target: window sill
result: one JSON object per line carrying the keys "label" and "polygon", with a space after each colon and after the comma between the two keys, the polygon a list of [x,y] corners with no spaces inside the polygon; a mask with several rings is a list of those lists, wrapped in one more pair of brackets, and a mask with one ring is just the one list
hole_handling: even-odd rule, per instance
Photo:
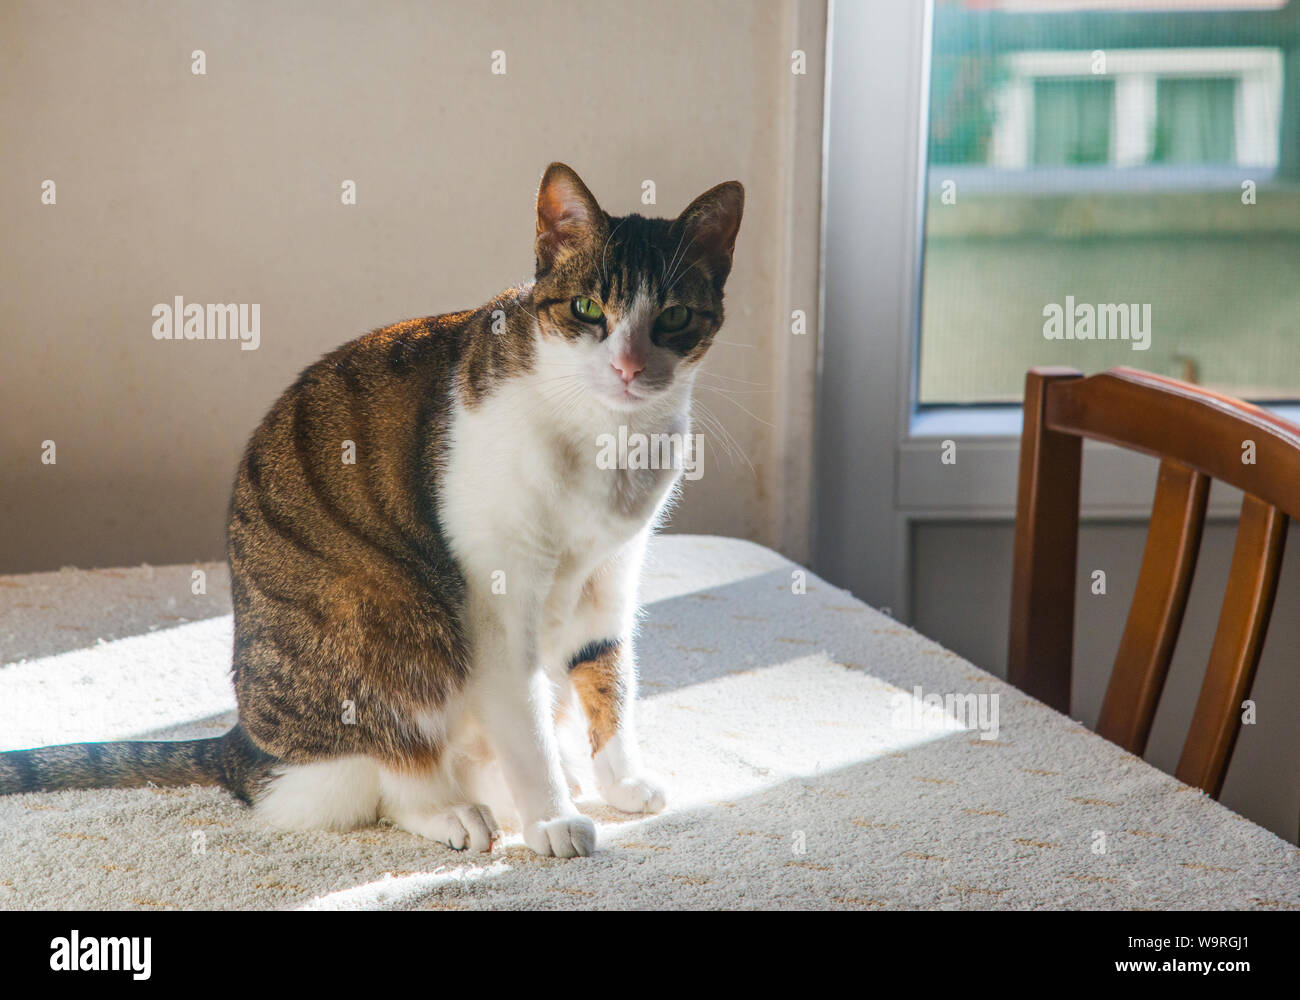
{"label": "window sill", "polygon": [[[908,440],[929,439],[986,438],[1019,438],[1023,424],[1022,408],[1018,405],[983,405],[969,406],[951,405],[947,406],[928,406],[914,411],[909,422]],[[1290,401],[1281,403],[1255,403],[1260,407],[1285,420],[1300,426],[1300,403]]]}
{"label": "window sill", "polygon": [[935,406],[919,409],[912,414],[908,434],[909,440],[934,438],[1009,437],[1018,439],[1022,433],[1023,408],[1016,405],[983,405],[979,406]]}
{"label": "window sill", "polygon": [[[911,520],[979,519],[1014,519],[1022,416],[1019,406],[929,407],[912,414],[909,436],[897,448],[898,473],[896,501],[899,511]],[[1156,459],[1100,442],[1086,442],[1080,516],[1092,520],[1144,520],[1149,516],[1156,478]],[[1213,520],[1235,520],[1240,510],[1241,492],[1217,482],[1212,490],[1207,515]],[[1300,425],[1300,404],[1263,404],[1270,412]],[[944,440],[956,442],[945,463]]]}

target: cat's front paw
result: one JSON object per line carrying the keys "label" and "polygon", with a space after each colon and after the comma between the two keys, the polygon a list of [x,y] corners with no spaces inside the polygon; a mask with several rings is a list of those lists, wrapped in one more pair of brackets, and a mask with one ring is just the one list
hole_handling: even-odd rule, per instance
{"label": "cat's front paw", "polygon": [[572,816],[544,822],[528,824],[524,832],[525,844],[537,854],[546,857],[569,858],[577,856],[588,857],[594,852],[596,843],[596,828],[592,820],[584,816]]}
{"label": "cat's front paw", "polygon": [[602,797],[608,804],[621,811],[631,813],[657,813],[665,808],[667,796],[659,779],[648,776],[622,778],[617,781],[612,781],[601,786]]}

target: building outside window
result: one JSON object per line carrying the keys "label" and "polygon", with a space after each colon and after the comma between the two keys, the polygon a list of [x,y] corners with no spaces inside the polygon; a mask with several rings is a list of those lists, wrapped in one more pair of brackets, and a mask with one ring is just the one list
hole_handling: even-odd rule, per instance
{"label": "building outside window", "polygon": [[[1122,363],[1161,372],[1259,401],[1300,399],[1300,14],[1285,0],[1035,2],[1031,0],[938,0],[934,11],[922,304],[917,400],[920,405],[1007,403],[1020,399],[1024,371],[1033,364],[1059,363],[1093,371]],[[1140,324],[1124,338],[1097,323],[1106,306]],[[1070,326],[1075,309],[1092,324]]]}

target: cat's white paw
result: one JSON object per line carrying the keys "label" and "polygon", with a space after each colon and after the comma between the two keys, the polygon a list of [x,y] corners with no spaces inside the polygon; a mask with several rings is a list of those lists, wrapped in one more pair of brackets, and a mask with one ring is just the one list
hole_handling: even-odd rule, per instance
{"label": "cat's white paw", "polygon": [[489,852],[500,830],[491,811],[486,805],[470,804],[455,806],[426,820],[417,832],[429,838],[447,845],[456,850],[471,849],[478,852]]}
{"label": "cat's white paw", "polygon": [[596,843],[596,828],[592,820],[584,816],[574,816],[543,822],[530,824],[525,828],[524,837],[526,845],[536,853],[544,857],[571,858],[577,856],[588,857],[594,852]]}
{"label": "cat's white paw", "polygon": [[601,786],[602,797],[608,804],[621,811],[631,813],[657,813],[665,808],[667,797],[662,785],[656,777],[643,776],[625,778]]}

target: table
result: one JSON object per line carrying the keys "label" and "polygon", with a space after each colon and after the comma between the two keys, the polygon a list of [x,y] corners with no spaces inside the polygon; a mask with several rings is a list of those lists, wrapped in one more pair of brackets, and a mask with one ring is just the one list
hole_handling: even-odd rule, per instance
{"label": "table", "polygon": [[[536,859],[514,835],[488,856],[460,854],[384,825],[347,833],[283,834],[266,830],[220,790],[203,788],[68,792],[0,798],[0,907],[189,908],[1081,908],[1300,908],[1300,850],[765,548],[731,538],[668,535],[654,541],[643,583],[640,725],[647,763],[666,777],[673,800],[661,816],[629,818],[585,796],[579,805],[598,822],[600,850],[592,859]],[[84,739],[194,737],[221,733],[235,717],[227,672],[231,629],[226,569],[211,565],[54,572],[0,580],[0,749]],[[206,593],[193,594],[194,570],[202,570]]]}

